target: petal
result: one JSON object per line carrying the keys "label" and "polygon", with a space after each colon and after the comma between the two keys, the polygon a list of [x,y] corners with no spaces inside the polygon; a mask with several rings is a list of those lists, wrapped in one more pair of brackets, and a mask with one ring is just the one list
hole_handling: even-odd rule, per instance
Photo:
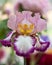
{"label": "petal", "polygon": [[23,19],[24,18],[22,14],[22,13],[17,11],[15,14],[16,14],[16,17],[17,23],[20,23]]}
{"label": "petal", "polygon": [[[45,35],[44,38],[42,38],[40,37],[40,42],[36,45],[35,48],[37,51],[46,51],[50,44],[50,42],[49,42],[48,38],[46,37],[47,39],[44,39],[45,38]],[[40,44],[38,45],[38,44]],[[41,45],[39,46],[39,45]]]}
{"label": "petal", "polygon": [[46,29],[47,28],[47,24],[46,20],[42,19],[38,13],[36,14],[35,15],[35,19],[37,20],[35,20],[37,24],[36,25],[36,31],[39,32],[40,32]]}
{"label": "petal", "polygon": [[27,17],[31,16],[32,12],[30,11],[22,11],[22,15],[23,13],[24,18],[29,18]]}
{"label": "petal", "polygon": [[41,35],[40,37],[40,41],[42,39],[45,41],[49,42],[50,41],[47,35]]}
{"label": "petal", "polygon": [[23,56],[27,56],[31,53],[34,52],[34,47],[32,43],[33,43],[33,41],[31,37],[27,36],[19,36],[16,40],[16,42],[14,44],[14,48],[16,52],[17,55]]}
{"label": "petal", "polygon": [[15,30],[16,30],[16,25],[17,27],[16,22],[16,15],[15,14],[11,14],[9,17],[9,19],[7,25],[10,29]]}
{"label": "petal", "polygon": [[51,6],[49,0],[35,0],[37,1],[33,0],[34,1],[30,0],[17,0],[17,1],[16,5],[13,6],[17,9],[15,10],[18,10],[18,6],[21,6],[17,4],[21,4],[25,10],[29,10],[34,12],[38,12],[42,14],[45,13],[51,9]]}
{"label": "petal", "polygon": [[46,51],[50,44],[50,42],[40,42],[41,46],[39,47],[35,47],[35,51],[36,50],[41,52]]}
{"label": "petal", "polygon": [[12,31],[12,32],[9,36],[2,40],[0,40],[0,43],[2,43],[2,45],[10,47],[12,43],[11,40],[12,34],[13,36],[14,31]]}

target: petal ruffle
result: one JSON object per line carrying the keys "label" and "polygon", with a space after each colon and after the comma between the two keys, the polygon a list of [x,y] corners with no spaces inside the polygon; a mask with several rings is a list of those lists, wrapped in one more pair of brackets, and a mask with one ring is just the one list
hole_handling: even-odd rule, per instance
{"label": "petal ruffle", "polygon": [[15,14],[11,14],[8,21],[7,25],[10,29],[15,30],[16,30],[16,15]]}
{"label": "petal ruffle", "polygon": [[47,28],[47,24],[46,20],[42,19],[39,13],[36,13],[35,16],[36,26],[36,30],[37,32],[41,32],[41,31],[46,29]]}
{"label": "petal ruffle", "polygon": [[50,43],[47,36],[40,36],[40,43],[39,41],[40,46],[35,45],[37,46],[34,48],[38,51],[42,51],[42,52],[47,50],[48,46],[49,48]]}
{"label": "petal ruffle", "polygon": [[40,42],[41,46],[39,47],[35,47],[36,50],[41,52],[46,51],[49,46],[50,42]]}
{"label": "petal ruffle", "polygon": [[22,11],[22,13],[20,12],[16,12],[15,14],[11,15],[8,21],[8,26],[9,28],[18,32],[19,30],[18,25],[20,24],[24,25],[22,24],[27,24],[30,28],[30,26],[32,23],[34,27],[31,33],[33,32],[37,32],[35,33],[40,32],[41,32],[41,31],[46,29],[47,28],[47,24],[46,20],[42,19],[39,13],[35,13],[34,17],[33,15],[32,17],[32,12],[30,11]]}
{"label": "petal ruffle", "polygon": [[19,36],[16,40],[14,44],[14,50],[15,50],[17,55],[24,56],[28,56],[29,54],[34,52],[34,46],[36,42],[36,40],[33,40],[35,39],[28,36]]}
{"label": "petal ruffle", "polygon": [[17,55],[26,57],[30,55],[30,54],[34,52],[34,47],[30,49],[27,53],[22,53],[24,52],[20,53],[20,52],[16,47],[14,44],[14,50],[15,50]]}
{"label": "petal ruffle", "polygon": [[42,14],[47,12],[48,11],[52,9],[51,6],[51,4],[49,0],[35,0],[37,1],[33,0],[34,1],[30,0],[16,0],[18,1],[14,3],[16,3],[16,5],[14,5],[14,8],[16,11],[19,10],[20,3],[21,4],[23,9],[28,10],[35,12],[38,12]]}

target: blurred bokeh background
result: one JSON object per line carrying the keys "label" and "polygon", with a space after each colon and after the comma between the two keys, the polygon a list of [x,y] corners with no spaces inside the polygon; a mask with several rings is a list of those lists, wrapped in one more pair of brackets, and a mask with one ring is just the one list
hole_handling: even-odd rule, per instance
{"label": "blurred bokeh background", "polygon": [[[14,7],[13,9],[13,7],[15,3],[17,0],[0,0],[0,39],[1,39],[5,38],[8,32],[10,31],[7,27],[7,22],[9,14],[9,12],[13,12]],[[50,45],[48,49],[43,55],[40,60],[38,65],[52,65],[52,10],[50,11],[48,11],[46,15],[48,19],[47,24],[47,31],[41,33],[45,34],[43,35],[48,35],[48,36],[50,40]],[[14,58],[13,56],[11,60],[10,58],[13,54],[12,49],[7,47],[5,47],[0,44],[0,65],[4,65],[2,64],[7,65],[23,65],[23,58],[18,56],[16,56],[16,53],[14,56]],[[31,57],[27,58],[27,65],[30,65],[28,63],[31,61],[29,60],[30,58]],[[50,0],[51,5],[52,4],[52,0]],[[2,47],[1,48],[1,46],[2,46]]]}

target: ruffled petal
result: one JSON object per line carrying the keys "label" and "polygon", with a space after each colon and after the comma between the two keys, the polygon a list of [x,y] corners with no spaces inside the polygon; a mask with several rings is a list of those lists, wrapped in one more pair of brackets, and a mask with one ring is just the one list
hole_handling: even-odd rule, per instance
{"label": "ruffled petal", "polygon": [[4,39],[2,40],[0,40],[0,43],[2,43],[2,45],[10,47],[12,43],[11,40],[12,34],[13,36],[14,31],[12,31],[10,35]]}
{"label": "ruffled petal", "polygon": [[35,13],[35,17],[36,25],[36,31],[39,32],[40,32],[46,29],[47,28],[47,24],[46,20],[42,19],[39,13],[37,13],[36,15]]}
{"label": "ruffled petal", "polygon": [[[47,36],[42,36],[42,39],[40,36],[40,41],[39,42],[35,47],[36,50],[38,51],[42,51],[42,52],[47,50],[48,46],[49,48],[50,43]],[[44,40],[44,38],[45,38],[45,39]]]}
{"label": "ruffled petal", "polygon": [[34,52],[34,46],[33,46],[35,42],[34,42],[32,38],[28,36],[19,36],[16,40],[14,44],[14,50],[15,50],[17,55],[24,56],[28,56],[29,54]]}
{"label": "ruffled petal", "polygon": [[16,25],[17,27],[16,20],[16,15],[15,14],[11,14],[9,17],[9,19],[7,25],[10,29],[15,30],[16,30]]}
{"label": "ruffled petal", "polygon": [[[25,25],[25,24],[29,26],[27,26],[28,27],[27,30],[30,28],[30,31],[32,27],[32,30],[31,33],[36,32],[37,33],[37,32],[40,32],[44,30],[47,28],[47,23],[46,20],[42,19],[39,13],[35,13],[35,15],[34,16],[32,16],[32,12],[31,11],[22,11],[22,12],[16,12],[15,14],[12,15],[11,14],[9,20],[8,20],[8,24],[7,24],[9,28],[16,31],[19,32],[19,29],[23,28],[23,25]],[[31,27],[31,25],[34,25]],[[22,27],[21,26],[22,26]],[[20,27],[21,27],[21,28]],[[31,28],[30,28],[31,27]]]}
{"label": "ruffled petal", "polygon": [[45,13],[51,9],[51,4],[49,0],[35,0],[37,1],[33,0],[34,1],[30,0],[17,0],[16,5],[14,5],[15,9],[18,10],[21,3],[23,9],[24,8],[25,10],[29,10],[34,12],[38,12],[42,14]]}
{"label": "ruffled petal", "polygon": [[39,47],[35,47],[36,50],[41,52],[46,51],[49,46],[50,42],[40,42],[41,46]]}

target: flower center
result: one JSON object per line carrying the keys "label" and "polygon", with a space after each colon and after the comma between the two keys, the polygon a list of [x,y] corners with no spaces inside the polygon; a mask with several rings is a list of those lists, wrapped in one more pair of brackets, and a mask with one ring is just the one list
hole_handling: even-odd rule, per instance
{"label": "flower center", "polygon": [[21,33],[25,35],[29,34],[33,31],[34,27],[34,25],[33,24],[27,25],[29,24],[18,24],[18,28],[20,32]]}

